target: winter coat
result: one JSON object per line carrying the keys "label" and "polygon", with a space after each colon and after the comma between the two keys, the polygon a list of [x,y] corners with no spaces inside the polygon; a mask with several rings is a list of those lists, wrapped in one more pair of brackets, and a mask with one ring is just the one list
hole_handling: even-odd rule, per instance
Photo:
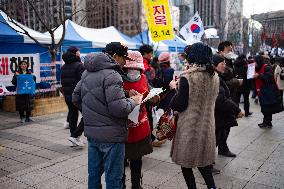
{"label": "winter coat", "polygon": [[127,141],[127,125],[128,115],[134,108],[136,104],[131,98],[126,98],[123,89],[123,83],[122,78],[119,72],[120,71],[120,67],[111,56],[103,53],[100,53],[96,55],[92,54],[87,56],[84,63],[86,69],[83,74],[81,80],[77,85],[73,93],[72,101],[79,109],[82,108],[82,113],[84,124],[84,133],[87,138],[91,138],[98,142],[107,142],[123,143]]}
{"label": "winter coat", "polygon": [[[34,95],[28,94],[16,94],[16,110],[19,111],[32,111],[34,107]],[[16,88],[17,86],[17,76],[16,74],[13,76],[12,83]],[[34,76],[33,75],[34,81],[36,81],[36,77]],[[32,74],[29,70],[27,73],[28,74]],[[21,72],[19,72],[19,74],[24,74]]]}
{"label": "winter coat", "polygon": [[281,66],[277,65],[274,73],[274,77],[277,84],[279,90],[284,90],[284,80],[281,80],[280,78],[280,74],[282,71],[283,70],[284,72],[284,67],[279,67]]}
{"label": "winter coat", "polygon": [[216,100],[215,107],[215,121],[216,129],[223,129],[227,127],[237,126],[238,124],[236,120],[236,117],[240,112],[241,111],[237,104],[232,100],[229,89],[221,74],[219,74],[220,79],[220,83],[218,96]]}
{"label": "winter coat", "polygon": [[[152,152],[153,150],[152,148],[150,135],[151,135],[150,125],[148,119],[145,104],[141,104],[140,111],[138,119],[138,123],[136,124],[129,120],[128,127],[128,139],[126,145],[125,151],[125,155],[127,159],[137,159],[143,156]],[[123,86],[124,90],[129,91],[133,89],[140,93],[140,94],[144,94],[144,98],[148,95],[149,91],[149,89],[148,82],[146,77],[143,73],[140,80],[138,81],[132,82],[125,80]]]}
{"label": "winter coat", "polygon": [[189,92],[188,105],[185,111],[179,113],[176,132],[172,144],[171,155],[172,161],[181,166],[186,168],[203,167],[210,165],[215,161],[215,122],[214,115],[215,103],[219,89],[219,79],[216,73],[212,76],[206,72],[204,67],[200,68],[194,66],[180,76],[187,79],[189,86]]}
{"label": "winter coat", "polygon": [[61,70],[60,79],[61,77],[61,83],[63,91],[64,96],[68,95],[72,95],[73,92],[77,84],[80,80],[83,72],[85,70],[84,66],[81,62],[80,58],[78,57],[74,54],[70,52],[66,52],[62,57],[65,63],[62,67]]}
{"label": "winter coat", "polygon": [[271,67],[266,64],[262,64],[264,65],[259,65],[259,68],[257,72],[259,75],[257,79],[256,80],[256,85],[257,95],[258,93],[261,108],[261,112],[267,114],[273,114],[278,113],[283,110],[283,103],[281,100],[280,92],[275,82],[273,72]]}
{"label": "winter coat", "polygon": [[235,62],[234,67],[234,74],[237,79],[243,79],[243,84],[236,89],[236,91],[242,92],[249,91],[251,89],[252,81],[253,80],[248,80],[247,77],[247,71],[248,69],[247,62],[243,60],[239,60]]}

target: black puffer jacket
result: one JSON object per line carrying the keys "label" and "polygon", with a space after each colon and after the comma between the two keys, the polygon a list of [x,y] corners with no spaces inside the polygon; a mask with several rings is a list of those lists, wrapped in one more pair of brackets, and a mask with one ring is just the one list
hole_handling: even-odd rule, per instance
{"label": "black puffer jacket", "polygon": [[[17,94],[16,97],[16,110],[19,111],[32,111],[34,107],[34,95],[26,94]],[[12,84],[17,87],[17,75],[14,75],[12,80]],[[34,76],[33,75],[34,81],[36,81],[36,77]],[[32,74],[29,70],[27,73],[28,74]],[[23,74],[20,70],[19,73],[19,74]]]}
{"label": "black puffer jacket", "polygon": [[64,62],[65,62],[61,69],[61,73],[60,78],[61,76],[61,82],[63,90],[64,96],[68,95],[72,95],[73,92],[77,84],[80,80],[83,72],[85,70],[84,66],[81,62],[80,58],[78,57],[74,54],[70,52],[65,52],[62,57]]}
{"label": "black puffer jacket", "polygon": [[238,124],[236,120],[236,117],[239,113],[241,111],[237,104],[231,99],[230,95],[230,91],[222,75],[219,74],[220,80],[220,84],[218,97],[217,97],[215,105],[215,122],[216,128],[223,129],[221,128],[237,126]]}
{"label": "black puffer jacket", "polygon": [[239,79],[243,79],[243,84],[237,88],[237,91],[242,91],[240,92],[249,91],[251,88],[252,83],[251,85],[252,80],[248,80],[247,77],[247,72],[248,68],[247,63],[246,61],[241,59],[237,59],[234,64],[234,67],[235,77]]}

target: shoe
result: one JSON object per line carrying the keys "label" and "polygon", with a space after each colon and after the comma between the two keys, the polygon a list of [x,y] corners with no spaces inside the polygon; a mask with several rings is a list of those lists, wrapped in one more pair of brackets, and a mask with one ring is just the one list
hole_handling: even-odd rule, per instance
{"label": "shoe", "polygon": [[25,121],[26,122],[34,122],[34,120],[30,118],[26,118]]}
{"label": "shoe", "polygon": [[252,115],[254,113],[252,112],[248,112],[250,113],[245,113],[245,117],[248,117]]}
{"label": "shoe", "polygon": [[221,171],[218,169],[214,167],[212,169],[212,174],[215,175],[220,174]]}
{"label": "shoe", "polygon": [[80,141],[79,137],[77,138],[73,137],[69,137],[68,140],[75,146],[79,146],[83,147],[85,145]]}
{"label": "shoe", "polygon": [[272,124],[261,123],[257,125],[261,128],[271,128],[272,126]]}
{"label": "shoe", "polygon": [[226,157],[236,157],[236,154],[235,154],[230,151],[224,152],[218,151],[218,154]]}
{"label": "shoe", "polygon": [[25,123],[25,118],[20,118],[21,120],[20,121],[21,123]]}
{"label": "shoe", "polygon": [[64,129],[69,129],[70,127],[69,126],[69,122],[65,121],[64,123],[64,127],[63,125]]}

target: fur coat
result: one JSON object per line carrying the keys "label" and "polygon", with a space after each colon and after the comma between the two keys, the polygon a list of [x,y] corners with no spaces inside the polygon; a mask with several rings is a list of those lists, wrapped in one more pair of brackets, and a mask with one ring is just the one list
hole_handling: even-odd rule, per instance
{"label": "fur coat", "polygon": [[215,103],[219,90],[219,78],[216,73],[212,76],[206,72],[204,67],[192,67],[180,76],[187,79],[189,86],[189,94],[188,105],[185,111],[179,113],[176,132],[172,145],[171,154],[172,161],[181,166],[186,168],[203,167],[210,165],[215,161],[215,121],[214,115]]}

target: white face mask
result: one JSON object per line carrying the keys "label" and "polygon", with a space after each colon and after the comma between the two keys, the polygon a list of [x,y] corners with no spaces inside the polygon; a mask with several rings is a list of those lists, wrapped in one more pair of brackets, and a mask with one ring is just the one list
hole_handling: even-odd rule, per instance
{"label": "white face mask", "polygon": [[132,80],[135,81],[133,80],[138,80],[141,76],[141,74],[139,70],[128,70],[127,73],[127,77]]}

